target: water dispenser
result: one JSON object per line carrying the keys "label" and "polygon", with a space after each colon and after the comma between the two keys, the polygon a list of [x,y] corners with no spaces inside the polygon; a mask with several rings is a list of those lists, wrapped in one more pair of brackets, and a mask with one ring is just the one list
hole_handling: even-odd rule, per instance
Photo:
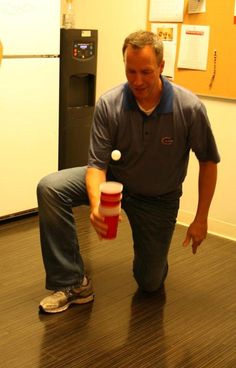
{"label": "water dispenser", "polygon": [[59,169],[67,168],[86,165],[87,164],[90,130],[95,106],[96,88],[97,52],[97,30],[67,29],[61,29],[60,58],[60,92],[59,115]]}

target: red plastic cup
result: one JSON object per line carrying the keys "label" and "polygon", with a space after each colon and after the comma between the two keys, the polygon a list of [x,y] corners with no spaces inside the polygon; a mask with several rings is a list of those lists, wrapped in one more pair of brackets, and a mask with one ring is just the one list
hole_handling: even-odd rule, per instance
{"label": "red plastic cup", "polygon": [[105,222],[108,226],[107,232],[106,235],[102,235],[103,238],[106,239],[115,239],[117,235],[117,233],[119,217],[121,210],[121,206],[109,207],[105,207],[100,204],[99,208],[99,212],[104,216],[105,220]]}
{"label": "red plastic cup", "polygon": [[121,210],[121,206],[120,202],[122,197],[121,191],[122,193],[123,186],[121,183],[109,181],[101,184],[100,189],[101,194],[100,197],[100,204],[99,209],[100,213],[104,216],[105,222],[108,226],[107,234],[102,236],[105,239],[112,239],[116,238],[117,234],[118,225],[119,217]]}
{"label": "red plastic cup", "polygon": [[113,181],[108,181],[100,184],[101,199],[103,199],[109,201],[117,201],[121,199],[122,195],[123,186],[121,183]]}
{"label": "red plastic cup", "polygon": [[102,237],[105,239],[115,239],[117,235],[118,226],[119,216],[120,215],[115,215],[117,216],[106,216],[105,218],[105,222],[108,226],[108,228],[107,232],[105,236]]}

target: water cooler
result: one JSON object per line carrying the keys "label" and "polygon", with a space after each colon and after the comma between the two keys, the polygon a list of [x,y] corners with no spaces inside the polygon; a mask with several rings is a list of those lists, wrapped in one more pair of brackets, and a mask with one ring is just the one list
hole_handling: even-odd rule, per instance
{"label": "water cooler", "polygon": [[97,52],[97,30],[65,29],[61,29],[60,54],[60,87],[59,122],[59,169],[69,168],[79,166],[87,165],[88,150],[90,130],[94,111],[96,86]]}

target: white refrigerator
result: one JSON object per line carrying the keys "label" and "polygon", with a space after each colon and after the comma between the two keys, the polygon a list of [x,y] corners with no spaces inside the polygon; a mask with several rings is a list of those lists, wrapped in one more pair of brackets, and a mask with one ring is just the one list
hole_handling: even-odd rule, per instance
{"label": "white refrigerator", "polygon": [[58,131],[59,97],[59,67],[60,33],[60,0],[0,0],[0,38],[3,45],[3,60],[0,69],[0,220],[33,211],[37,208],[36,187],[39,180],[45,175],[58,169]]}

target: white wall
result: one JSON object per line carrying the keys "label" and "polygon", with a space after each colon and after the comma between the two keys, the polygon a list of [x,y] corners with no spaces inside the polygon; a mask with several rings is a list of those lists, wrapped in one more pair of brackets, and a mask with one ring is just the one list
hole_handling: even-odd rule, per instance
{"label": "white wall", "polygon": [[[236,173],[235,169],[236,145],[236,101],[212,98],[201,97],[201,99],[206,106],[211,123],[217,143],[221,157],[221,161],[218,166],[218,180],[215,195],[211,206],[209,218],[209,228],[210,232],[236,240]],[[192,154],[191,156],[188,173],[184,186],[184,193],[181,202],[178,221],[187,225],[192,219],[196,207],[197,197],[197,182],[198,164]]]}
{"label": "white wall", "polygon": [[[121,50],[125,36],[131,32],[146,27],[147,7],[147,0],[99,0],[73,0],[76,18],[76,22],[75,26],[78,28],[98,29],[98,59],[97,82],[97,98],[102,93],[113,86],[120,83],[125,80]],[[209,217],[209,231],[216,234],[236,240],[236,175],[234,167],[235,152],[236,146],[236,101],[201,97],[207,108],[221,156],[221,161],[219,168],[218,182]],[[198,164],[194,157],[191,155],[188,174],[184,186],[184,194],[182,198],[178,219],[179,223],[188,224],[192,221],[196,207],[197,197],[197,184]],[[62,13],[65,8],[66,0],[62,0]]]}
{"label": "white wall", "polygon": [[[73,6],[76,18],[75,21],[75,27],[85,29],[98,29],[98,56],[97,79],[97,98],[103,92],[115,85],[120,83],[125,80],[125,77],[123,68],[122,51],[121,51],[124,39],[128,34],[139,29],[145,29],[146,25],[147,4],[146,0],[73,0]],[[62,0],[62,13],[65,9],[66,0]]]}

